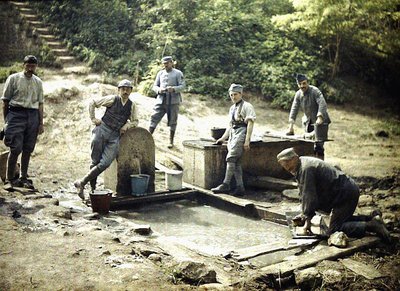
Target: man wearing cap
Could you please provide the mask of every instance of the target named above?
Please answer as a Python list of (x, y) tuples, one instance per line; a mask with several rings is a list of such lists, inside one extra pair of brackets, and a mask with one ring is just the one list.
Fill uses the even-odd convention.
[(153, 86), (153, 90), (157, 95), (156, 103), (151, 118), (149, 131), (152, 135), (158, 124), (165, 114), (167, 114), (167, 124), (170, 128), (170, 142), (167, 148), (172, 148), (174, 143), (174, 138), (176, 129), (179, 110), (179, 106), (182, 101), (181, 92), (185, 87), (185, 83), (183, 73), (173, 67), (174, 64), (171, 56), (167, 56), (162, 59), (164, 69), (158, 72)]
[[(32, 182), (28, 177), (28, 170), (31, 154), (35, 147), (38, 135), (43, 133), (43, 104), (44, 100), (43, 95), (43, 87), (41, 79), (34, 74), (38, 63), (36, 56), (28, 55), (24, 58), (23, 65), (23, 71), (18, 73), (13, 74), (8, 77), (5, 84), (2, 98), (3, 102), (3, 114), (5, 122), (4, 135), (4, 142), (6, 146), (10, 148), (7, 164), (7, 179), (11, 187), (22, 187), (34, 189)], [(21, 153), (21, 169), (20, 178), (15, 174), (18, 158)]]
[(300, 225), (304, 225), (304, 234), (311, 233), (311, 220), (317, 211), (326, 213), (330, 213), (330, 223), (328, 231), (328, 235), (332, 234), (337, 231), (341, 231), (350, 237), (360, 237), (364, 236), (366, 232), (372, 232), (377, 234), (386, 241), (390, 241), (390, 234), (380, 219), (373, 218), (372, 216), (352, 216), (358, 203), (360, 193), (358, 187), (352, 179), (336, 168), (321, 160), (313, 157), (299, 157), (293, 148), (289, 148), (280, 152), (277, 156), (278, 163), (296, 178), (298, 185), (301, 201), (302, 215), (296, 218), (301, 220)]
[[(116, 157), (118, 153), (119, 147), (120, 136), (125, 133), (127, 129), (138, 125), (137, 111), (135, 102), (131, 101), (129, 97), (132, 91), (132, 85), (130, 81), (125, 79), (118, 84), (118, 95), (110, 95), (101, 97), (93, 98), (89, 104), (89, 113), (91, 120), (95, 126), (92, 132), (91, 153), (92, 162), (90, 166), (90, 171), (80, 180), (75, 181), (74, 185), (78, 190), (79, 197), (83, 200), (85, 199), (84, 192), (85, 186), (89, 181), (93, 192), (96, 187), (96, 182), (97, 178), (105, 169), (109, 167), (112, 162)], [(106, 107), (106, 111), (101, 120), (95, 117), (95, 109), (101, 106)]]
[(233, 104), (230, 108), (229, 113), (230, 122), (229, 125), (221, 138), (216, 141), (217, 144), (221, 144), (229, 137), (227, 146), (228, 152), (226, 159), (227, 165), (223, 183), (216, 187), (211, 189), (214, 193), (228, 193), (230, 190), (230, 183), (233, 176), (235, 177), (236, 184), (236, 188), (232, 194), (236, 196), (243, 196), (245, 192), (242, 175), (241, 158), (244, 150), (250, 150), (250, 141), (256, 116), (253, 106), (242, 99), (243, 89), (242, 85), (238, 84), (231, 84), (228, 92)]
[(324, 158), (324, 141), (326, 140), (328, 132), (328, 127), (331, 122), (327, 110), (327, 105), (322, 93), (317, 87), (308, 84), (308, 80), (306, 76), (302, 74), (297, 74), (296, 77), (297, 84), (299, 88), (294, 97), (289, 116), (289, 127), (287, 135), (294, 135), (294, 124), (300, 107), (304, 113), (302, 120), (303, 128), (305, 133), (315, 132), (315, 137), (314, 152), (315, 156), (323, 160)]

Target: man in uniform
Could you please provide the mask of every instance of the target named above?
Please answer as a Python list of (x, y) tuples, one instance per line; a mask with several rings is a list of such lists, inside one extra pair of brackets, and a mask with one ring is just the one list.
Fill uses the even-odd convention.
[[(128, 128), (137, 126), (138, 122), (136, 106), (135, 102), (131, 101), (129, 97), (132, 91), (132, 83), (128, 80), (122, 80), (118, 85), (118, 95), (111, 95), (95, 98), (89, 103), (89, 113), (91, 120), (95, 126), (92, 132), (91, 153), (92, 162), (90, 166), (90, 171), (80, 180), (75, 181), (74, 184), (78, 191), (79, 197), (83, 200), (85, 199), (84, 192), (85, 185), (90, 182), (92, 190), (95, 190), (97, 177), (106, 169), (110, 166), (113, 160), (117, 157), (119, 146), (120, 136), (125, 133)], [(107, 108), (105, 113), (101, 120), (95, 117), (95, 108), (102, 106)]]
[[(3, 114), (5, 122), (4, 135), (4, 142), (6, 146), (10, 148), (7, 164), (7, 179), (11, 187), (22, 187), (34, 189), (32, 182), (28, 177), (28, 170), (31, 154), (35, 147), (38, 135), (43, 133), (43, 104), (44, 100), (43, 95), (43, 87), (41, 79), (34, 74), (38, 63), (36, 56), (28, 55), (24, 58), (23, 65), (23, 71), (9, 76), (6, 81), (3, 93)], [(16, 173), (16, 169), (18, 157), (21, 153), (21, 168), (20, 179)]]
[(174, 64), (171, 56), (167, 56), (161, 59), (164, 66), (164, 69), (158, 72), (153, 86), (153, 90), (157, 95), (156, 103), (151, 118), (149, 131), (152, 135), (158, 124), (165, 114), (167, 114), (167, 124), (170, 128), (170, 142), (167, 148), (172, 148), (174, 143), (174, 138), (176, 129), (179, 110), (179, 106), (182, 101), (181, 92), (185, 87), (185, 83), (183, 73), (173, 67)]
[(304, 225), (304, 233), (311, 233), (311, 220), (316, 211), (330, 213), (330, 224), (328, 230), (328, 236), (337, 231), (341, 231), (350, 237), (363, 237), (367, 231), (378, 234), (383, 240), (390, 241), (390, 234), (380, 219), (376, 219), (371, 216), (352, 216), (358, 203), (360, 193), (358, 187), (352, 179), (336, 168), (321, 160), (313, 157), (299, 157), (292, 147), (280, 152), (277, 156), (279, 164), (296, 178), (302, 203), (302, 213), (300, 217), (301, 222), (300, 225)]
[(303, 128), (306, 134), (307, 133), (315, 132), (315, 137), (314, 152), (315, 156), (323, 160), (324, 158), (324, 141), (326, 140), (328, 132), (328, 127), (331, 122), (327, 110), (327, 105), (322, 93), (317, 87), (308, 84), (308, 80), (306, 76), (302, 74), (297, 74), (296, 79), (299, 89), (296, 93), (291, 108), (289, 118), (289, 127), (287, 135), (294, 135), (294, 124), (300, 107), (304, 113), (302, 120)]
[(229, 94), (233, 104), (229, 111), (230, 123), (222, 137), (216, 141), (217, 144), (221, 144), (229, 137), (227, 146), (228, 152), (226, 159), (227, 165), (223, 183), (216, 187), (211, 189), (214, 193), (226, 193), (230, 191), (230, 185), (231, 179), (234, 175), (236, 182), (236, 188), (233, 193), (236, 196), (243, 196), (245, 192), (242, 175), (241, 158), (244, 150), (250, 150), (250, 141), (256, 116), (253, 106), (248, 102), (242, 100), (243, 88), (240, 84), (231, 84), (229, 90)]

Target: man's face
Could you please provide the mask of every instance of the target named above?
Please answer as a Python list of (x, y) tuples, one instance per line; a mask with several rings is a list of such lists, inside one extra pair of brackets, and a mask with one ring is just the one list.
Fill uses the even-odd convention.
[(237, 103), (242, 100), (242, 93), (230, 91), (229, 94), (231, 99), (233, 103)]
[(172, 61), (166, 61), (168, 62), (163, 62), (163, 65), (166, 70), (167, 72), (168, 70), (168, 72), (172, 70), (173, 66), (173, 65)]
[(308, 80), (304, 80), (297, 83), (297, 84), (299, 88), (300, 89), (301, 89), (304, 94), (308, 89), (309, 88), (308, 81)]
[(279, 160), (278, 163), (287, 171), (294, 175), (298, 164), (299, 159), (295, 157), (289, 160)]
[(33, 63), (24, 63), (24, 72), (25, 74), (30, 76), (35, 73), (36, 67), (37, 69), (37, 64)]
[(132, 88), (130, 87), (120, 87), (119, 89), (118, 87), (119, 95), (124, 99), (128, 99), (128, 98), (132, 91)]

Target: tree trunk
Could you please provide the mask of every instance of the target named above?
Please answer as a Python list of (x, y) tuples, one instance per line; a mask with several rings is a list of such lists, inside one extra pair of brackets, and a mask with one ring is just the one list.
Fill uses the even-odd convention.
[(341, 42), (341, 38), (340, 34), (336, 34), (336, 48), (334, 61), (332, 70), (331, 74), (331, 78), (332, 80), (336, 76), (340, 69), (340, 52)]

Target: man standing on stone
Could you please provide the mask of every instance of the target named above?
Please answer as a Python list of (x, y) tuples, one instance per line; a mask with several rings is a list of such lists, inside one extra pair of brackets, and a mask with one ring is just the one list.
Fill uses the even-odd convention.
[(366, 232), (372, 232), (378, 234), (384, 241), (390, 241), (390, 235), (380, 218), (376, 219), (371, 216), (353, 216), (358, 203), (360, 193), (358, 187), (352, 179), (336, 168), (321, 160), (313, 157), (299, 157), (293, 148), (289, 148), (280, 152), (277, 156), (278, 163), (296, 178), (300, 194), (302, 211), (301, 215), (294, 220), (299, 226), (303, 226), (303, 235), (311, 234), (311, 219), (318, 211), (330, 214), (330, 223), (327, 234), (330, 235), (340, 230), (350, 237), (363, 237)]
[(297, 74), (296, 79), (299, 89), (296, 93), (291, 108), (289, 118), (289, 127), (287, 135), (294, 135), (294, 124), (300, 107), (304, 113), (302, 120), (303, 128), (305, 133), (310, 133), (314, 131), (315, 135), (314, 153), (316, 157), (324, 160), (324, 142), (327, 138), (328, 132), (328, 127), (331, 122), (327, 110), (327, 105), (322, 93), (317, 87), (308, 84), (308, 80), (306, 76), (302, 74)]
[(228, 193), (230, 190), (230, 183), (233, 176), (235, 177), (236, 184), (236, 188), (232, 194), (236, 196), (243, 196), (245, 193), (245, 189), (243, 183), (241, 161), (243, 150), (250, 150), (250, 141), (256, 116), (253, 106), (242, 99), (243, 87), (238, 84), (231, 84), (228, 92), (233, 104), (230, 108), (229, 113), (230, 122), (228, 127), (222, 137), (215, 142), (219, 145), (229, 137), (227, 146), (228, 152), (226, 159), (227, 165), (223, 183), (216, 187), (211, 189), (214, 193)]
[[(136, 104), (128, 98), (132, 91), (132, 83), (128, 80), (122, 80), (118, 85), (118, 95), (111, 95), (95, 98), (89, 103), (89, 113), (91, 120), (95, 126), (92, 132), (91, 152), (91, 157), (92, 161), (90, 167), (90, 171), (80, 180), (75, 181), (74, 184), (78, 191), (79, 198), (85, 200), (84, 191), (85, 186), (89, 181), (93, 192), (95, 190), (97, 178), (102, 172), (110, 166), (113, 160), (117, 157), (119, 146), (120, 136), (125, 133), (127, 129), (138, 125)], [(95, 109), (101, 106), (106, 107), (106, 111), (101, 120), (95, 117)]]
[(176, 129), (179, 110), (179, 106), (182, 101), (181, 92), (185, 87), (185, 83), (183, 73), (173, 67), (174, 64), (171, 56), (167, 56), (161, 59), (164, 66), (164, 69), (158, 72), (153, 86), (153, 90), (157, 95), (156, 104), (153, 110), (150, 123), (149, 131), (152, 135), (158, 124), (165, 114), (167, 114), (167, 124), (170, 128), (170, 140), (168, 148), (172, 148), (174, 143), (174, 138)]
[[(43, 95), (43, 87), (41, 79), (34, 74), (38, 64), (37, 58), (32, 55), (28, 55), (24, 58), (23, 65), (23, 71), (9, 76), (6, 81), (2, 97), (3, 103), (3, 114), (5, 122), (4, 133), (4, 142), (6, 146), (10, 148), (7, 164), (7, 179), (11, 187), (21, 187), (34, 189), (32, 181), (28, 179), (28, 170), (31, 154), (34, 150), (37, 140), (37, 136), (43, 133), (43, 104), (44, 100)], [(18, 157), (21, 153), (21, 168), (20, 179), (16, 173), (16, 169)]]

